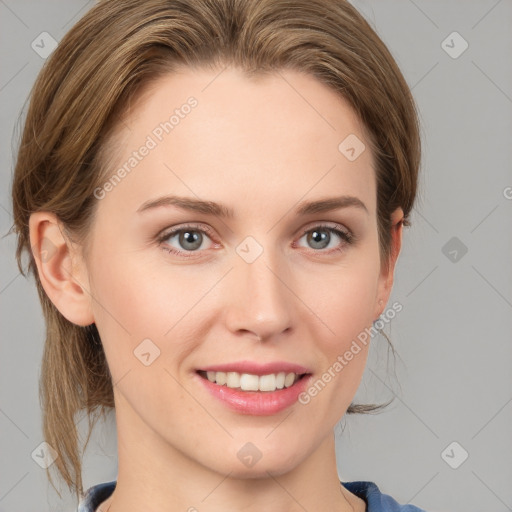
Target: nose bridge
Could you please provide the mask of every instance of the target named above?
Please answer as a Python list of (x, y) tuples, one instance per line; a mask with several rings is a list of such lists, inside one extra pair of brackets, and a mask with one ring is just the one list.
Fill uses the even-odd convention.
[(290, 326), (292, 301), (293, 295), (288, 287), (289, 274), (283, 270), (286, 266), (275, 251), (265, 249), (259, 244), (259, 249), (254, 240), (247, 240), (240, 244), (237, 251), (233, 280), (232, 295), (230, 299), (230, 328), (234, 330), (246, 330), (251, 331), (262, 338), (278, 335)]

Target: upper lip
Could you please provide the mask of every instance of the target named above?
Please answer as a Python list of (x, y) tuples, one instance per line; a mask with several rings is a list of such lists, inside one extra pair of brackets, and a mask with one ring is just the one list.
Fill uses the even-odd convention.
[(232, 372), (252, 374), (257, 375), (276, 374), (280, 372), (302, 374), (311, 373), (309, 369), (301, 365), (282, 361), (271, 362), (263, 364), (250, 361), (239, 361), (237, 362), (214, 365), (199, 368), (198, 371)]

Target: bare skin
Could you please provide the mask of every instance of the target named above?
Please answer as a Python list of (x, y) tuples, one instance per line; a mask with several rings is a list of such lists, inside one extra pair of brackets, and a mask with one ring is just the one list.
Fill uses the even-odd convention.
[[(63, 235), (56, 217), (44, 211), (31, 215), (31, 246), (39, 248), (45, 236), (59, 249), (49, 261), (37, 261), (42, 284), (52, 301), (67, 319), (79, 325), (97, 324), (113, 379), (118, 436), (118, 480), (114, 494), (97, 508), (103, 512), (174, 511), (259, 511), (276, 512), (365, 511), (365, 502), (342, 487), (337, 473), (333, 430), (354, 398), (365, 367), (369, 345), (364, 346), (306, 406), (298, 402), (276, 414), (257, 416), (233, 411), (209, 394), (195, 371), (207, 365), (246, 360), (261, 362), (286, 361), (306, 366), (317, 380), (350, 347), (353, 340), (384, 312), (392, 288), (394, 268), (401, 248), (401, 208), (393, 213), (392, 251), (388, 266), (381, 266), (377, 230), (375, 172), (371, 153), (358, 117), (344, 100), (310, 76), (286, 70), (254, 80), (229, 67), (225, 71), (187, 70), (161, 78), (147, 90), (120, 124), (111, 163), (112, 174), (126, 162), (162, 122), (193, 95), (197, 103), (99, 202), (87, 259)], [(235, 210), (232, 219), (165, 205), (142, 213), (136, 212), (145, 201), (171, 194), (221, 203)], [(348, 206), (334, 210), (300, 215), (295, 211), (300, 203), (344, 195), (357, 197), (366, 207)], [(157, 235), (176, 227), (189, 227), (203, 242), (195, 250), (176, 234), (158, 242)], [(351, 133), (366, 144), (366, 149), (352, 162), (337, 147)], [(161, 351), (150, 365), (143, 365), (133, 352), (147, 338)], [(250, 235), (264, 252), (249, 264), (235, 250)], [(258, 448), (262, 458), (250, 468), (242, 464), (236, 453), (249, 441)], [(322, 225), (351, 232), (356, 239), (351, 244)], [(325, 235), (325, 248), (306, 234), (316, 229)]]

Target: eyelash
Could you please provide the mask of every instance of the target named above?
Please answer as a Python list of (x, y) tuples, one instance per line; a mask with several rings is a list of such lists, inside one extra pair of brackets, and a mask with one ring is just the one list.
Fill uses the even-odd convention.
[[(212, 238), (213, 234), (211, 229), (207, 227), (193, 224), (189, 224), (162, 234), (163, 235), (157, 237), (157, 241), (163, 250), (169, 253), (187, 258), (194, 258), (199, 251), (181, 251), (169, 246), (163, 245), (166, 240), (179, 233), (189, 231), (197, 231), (207, 235)], [(311, 249), (313, 252), (330, 254), (340, 252), (344, 250), (343, 245), (351, 245), (356, 241), (356, 237), (350, 232), (327, 225), (323, 224), (319, 224), (303, 231), (299, 238), (301, 238), (311, 232), (317, 230), (325, 230), (335, 234), (341, 238), (345, 243), (340, 247), (328, 250), (318, 249), (320, 250)]]

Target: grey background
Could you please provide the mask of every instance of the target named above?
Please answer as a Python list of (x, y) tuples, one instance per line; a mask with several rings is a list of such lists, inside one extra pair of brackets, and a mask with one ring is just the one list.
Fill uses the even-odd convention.
[[(412, 218), (413, 226), (406, 231), (390, 304), (398, 300), (404, 307), (386, 330), (398, 352), (396, 367), (388, 360), (385, 339), (376, 336), (356, 400), (383, 402), (395, 395), (395, 402), (379, 415), (345, 416), (336, 430), (339, 477), (343, 480), (370, 480), (401, 503), (411, 502), (430, 511), (512, 511), (512, 314), (512, 187), (512, 74), (512, 0), (353, 0), (353, 4), (367, 17), (394, 55), (414, 93), (420, 111), (424, 152), (419, 197)], [(0, 430), (1, 434), (0, 511), (75, 511), (73, 497), (61, 501), (46, 480), (46, 474), (30, 456), (43, 440), (37, 387), (44, 337), (44, 323), (33, 279), (26, 280), (19, 274), (14, 260), (15, 236), (1, 238), (0, 296), (2, 329), (0, 365)], [(93, 3), (80, 0), (25, 1), (0, 0), (0, 51), (1, 167), (0, 226), (2, 237), (12, 224), (10, 197), (13, 155), (17, 138), (12, 135), (27, 96), (44, 60), (30, 46), (44, 30), (58, 41)], [(84, 487), (117, 477), (115, 418), (114, 414), (95, 429), (84, 458)], [(462, 39), (446, 38), (456, 30), (470, 46), (457, 59), (446, 53), (461, 50)], [(85, 433), (86, 420), (78, 422), (81, 433)], [(466, 451), (469, 457), (460, 465)]]

